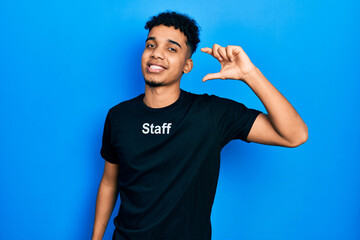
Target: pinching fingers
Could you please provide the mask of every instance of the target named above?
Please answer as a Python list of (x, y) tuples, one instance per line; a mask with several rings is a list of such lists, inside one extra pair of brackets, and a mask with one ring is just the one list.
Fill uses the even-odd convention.
[(220, 55), (220, 54), (218, 50), (221, 46), (217, 44), (214, 44), (212, 48), (212, 54), (218, 61), (222, 61), (223, 60), (221, 56)]
[(223, 60), (228, 61), (230, 60), (228, 55), (226, 51), (226, 48), (224, 47), (220, 47), (219, 49), (218, 47), (218, 52), (222, 59)]
[(233, 52), (234, 48), (233, 50), (233, 46), (230, 46), (230, 45), (226, 47), (226, 52), (228, 57), (230, 61), (234, 61), (234, 57)]

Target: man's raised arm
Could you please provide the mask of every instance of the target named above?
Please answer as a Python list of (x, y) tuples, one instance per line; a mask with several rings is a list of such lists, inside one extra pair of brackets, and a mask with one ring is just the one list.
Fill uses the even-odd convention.
[(260, 114), (255, 121), (247, 138), (248, 141), (264, 144), (288, 147), (296, 147), (307, 141), (308, 135), (308, 130), (306, 125), (292, 105), (288, 101), (264, 76), (257, 67), (255, 67), (241, 47), (237, 46), (220, 47), (222, 46), (215, 44), (212, 48), (202, 48), (201, 51), (209, 54), (216, 58), (221, 63), (221, 68), (220, 72), (206, 75), (202, 80), (205, 81), (212, 79), (230, 79), (241, 80), (247, 84), (259, 98), (265, 107), (268, 114)]

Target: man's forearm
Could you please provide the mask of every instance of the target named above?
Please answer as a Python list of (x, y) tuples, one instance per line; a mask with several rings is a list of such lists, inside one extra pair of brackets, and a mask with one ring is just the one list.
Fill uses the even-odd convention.
[(265, 77), (258, 68), (256, 68), (244, 76), (244, 81), (253, 91), (259, 98), (264, 105), (266, 109), (271, 123), (276, 132), (283, 138), (289, 142), (295, 145), (300, 144), (305, 141), (306, 141), (308, 132), (306, 125), (292, 105), (289, 102)]
[(105, 184), (104, 181), (101, 181), (98, 192), (97, 196), (96, 205), (95, 218), (93, 231), (92, 240), (100, 240), (102, 239), (104, 234), (110, 217), (114, 208), (117, 199), (118, 191), (116, 187), (110, 186)]

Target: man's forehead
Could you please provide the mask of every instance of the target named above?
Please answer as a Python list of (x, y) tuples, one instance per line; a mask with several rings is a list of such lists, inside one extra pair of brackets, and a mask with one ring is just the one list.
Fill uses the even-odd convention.
[(177, 42), (181, 44), (182, 45), (187, 45), (187, 38), (184, 33), (183, 33), (178, 29), (173, 28), (175, 27), (168, 27), (163, 25), (159, 25), (152, 28), (151, 31), (149, 31), (147, 40), (148, 39), (159, 40), (163, 40), (167, 41), (169, 40)]

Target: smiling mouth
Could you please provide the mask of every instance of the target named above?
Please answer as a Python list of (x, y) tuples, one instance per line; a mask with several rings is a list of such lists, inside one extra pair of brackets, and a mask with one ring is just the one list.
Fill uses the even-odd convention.
[(166, 68), (162, 66), (158, 65), (150, 64), (149, 63), (147, 68), (148, 72), (154, 73), (158, 73), (163, 71), (167, 69)]

